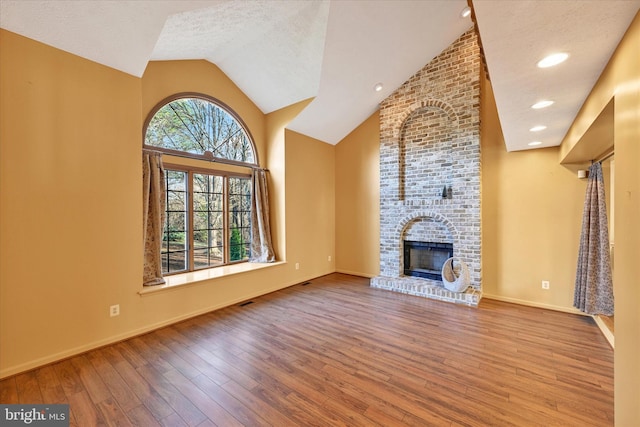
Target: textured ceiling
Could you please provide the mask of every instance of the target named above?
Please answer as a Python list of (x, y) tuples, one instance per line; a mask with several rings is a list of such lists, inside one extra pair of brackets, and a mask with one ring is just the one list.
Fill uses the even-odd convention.
[[(150, 60), (205, 59), (219, 66), (262, 111), (267, 113), (308, 98), (315, 98), (289, 127), (293, 130), (331, 144), (338, 142), (377, 109), (377, 104), (445, 48), (471, 26), (470, 18), (460, 18), (460, 12), (466, 5), (466, 0), (392, 1), (381, 0), (339, 1), (256, 0), (250, 1), (226, 0), (192, 1), (188, 0), (82, 1), (26, 1), (0, 0), (0, 27), (139, 77)], [(638, 8), (640, 1), (507, 1), (475, 0), (474, 5), (508, 150), (527, 149), (532, 138), (528, 129), (535, 124), (546, 124), (548, 129), (535, 137), (547, 146), (558, 145)], [(545, 53), (557, 49), (567, 51), (571, 56), (565, 64), (542, 73), (534, 65)], [(548, 111), (531, 113), (529, 106), (540, 97), (551, 97), (557, 101)], [(385, 84), (382, 92), (374, 92), (373, 87), (378, 82)]]
[(204, 59), (214, 63), (229, 75), (263, 112), (267, 113), (317, 95), (322, 64), (329, 7), (329, 2), (255, 0), (238, 2), (222, 2), (204, 9), (193, 10), (169, 16), (151, 55), (151, 60)]

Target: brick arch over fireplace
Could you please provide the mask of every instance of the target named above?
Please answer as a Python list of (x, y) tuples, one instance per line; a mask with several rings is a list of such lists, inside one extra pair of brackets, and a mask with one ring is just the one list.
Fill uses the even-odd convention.
[(404, 240), (409, 240), (426, 242), (449, 243), (453, 245), (455, 254), (456, 247), (460, 247), (459, 233), (454, 224), (441, 214), (431, 211), (418, 211), (401, 219), (394, 231), (395, 236), (400, 246), (401, 250), (397, 252), (398, 256), (397, 266), (399, 276), (404, 269), (402, 253), (402, 248)]
[(454, 224), (441, 214), (431, 211), (418, 211), (401, 218), (394, 231), (395, 236), (401, 241), (405, 237), (410, 227), (417, 222), (423, 219), (428, 219), (442, 225), (446, 228), (453, 244), (458, 238), (459, 234)]

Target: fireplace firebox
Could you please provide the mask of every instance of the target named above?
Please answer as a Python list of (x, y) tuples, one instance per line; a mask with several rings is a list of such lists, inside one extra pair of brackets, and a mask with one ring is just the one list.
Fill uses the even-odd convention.
[(439, 281), (442, 279), (441, 274), (442, 268), (446, 260), (453, 256), (453, 245), (448, 243), (428, 242), (410, 241), (405, 239), (404, 244), (404, 275), (426, 278)]

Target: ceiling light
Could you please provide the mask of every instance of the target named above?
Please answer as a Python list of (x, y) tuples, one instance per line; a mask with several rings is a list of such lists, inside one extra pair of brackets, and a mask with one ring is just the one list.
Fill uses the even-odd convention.
[(538, 141), (534, 141), (529, 143), (528, 142), (528, 146), (537, 146), (542, 144), (542, 142)]
[(537, 63), (538, 68), (546, 68), (554, 66), (563, 62), (570, 56), (566, 53), (554, 53), (544, 58)]
[(466, 18), (470, 16), (471, 14), (471, 8), (468, 6), (467, 6), (461, 11), (460, 16), (462, 18)]
[(380, 92), (383, 88), (383, 87), (382, 83), (378, 83), (374, 86), (374, 90), (377, 92)]
[(538, 132), (543, 130), (547, 128), (546, 126), (542, 125), (538, 125), (528, 129), (532, 132)]
[(545, 108), (553, 104), (554, 102), (555, 101), (547, 100), (542, 100), (544, 101), (540, 101), (531, 106), (531, 108), (536, 109), (540, 109)]

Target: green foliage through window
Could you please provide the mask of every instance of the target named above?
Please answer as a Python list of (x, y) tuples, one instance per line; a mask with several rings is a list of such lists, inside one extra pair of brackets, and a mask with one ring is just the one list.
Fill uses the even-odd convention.
[(245, 242), (243, 240), (241, 232), (238, 228), (234, 228), (231, 230), (230, 253), (230, 260), (235, 261), (244, 259), (246, 256)]
[(229, 177), (228, 203), (229, 205), (229, 225), (231, 229), (230, 238), (230, 257), (231, 261), (241, 260), (248, 258), (249, 250), (251, 228), (250, 227), (250, 216), (251, 202), (250, 198), (251, 192), (251, 183), (250, 179), (237, 177)]

